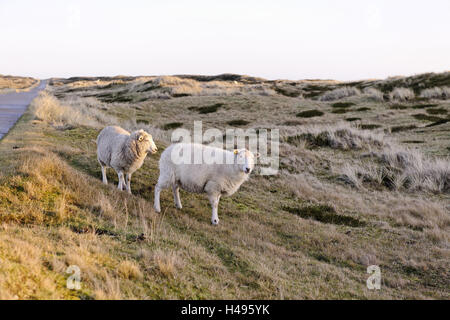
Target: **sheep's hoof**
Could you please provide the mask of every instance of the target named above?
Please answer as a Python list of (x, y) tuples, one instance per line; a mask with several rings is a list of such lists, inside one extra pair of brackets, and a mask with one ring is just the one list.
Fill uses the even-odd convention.
[(157, 207), (154, 207), (155, 212), (160, 213), (161, 211), (161, 209)]
[(178, 209), (182, 209), (182, 205), (180, 204), (181, 205), (176, 205), (177, 210)]
[(212, 219), (211, 222), (213, 225), (218, 225), (219, 223), (219, 219)]

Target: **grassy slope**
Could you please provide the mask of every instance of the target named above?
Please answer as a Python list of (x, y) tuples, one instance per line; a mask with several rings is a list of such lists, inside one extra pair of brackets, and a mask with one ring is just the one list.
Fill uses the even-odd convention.
[[(167, 191), (162, 194), (163, 214), (157, 215), (152, 211), (153, 188), (158, 176), (157, 163), (159, 155), (149, 156), (144, 165), (133, 177), (132, 186), (134, 196), (129, 196), (114, 189), (117, 179), (113, 172), (109, 172), (109, 186), (102, 185), (93, 142), (99, 130), (81, 126), (65, 130), (58, 130), (42, 122), (33, 120), (33, 115), (28, 111), (15, 127), (0, 143), (0, 238), (0, 298), (7, 298), (234, 298), (448, 298), (448, 251), (444, 242), (430, 240), (424, 233), (396, 220), (388, 215), (376, 215), (371, 202), (393, 202), (386, 191), (376, 194), (362, 191), (358, 202), (343, 203), (355, 190), (338, 186), (322, 191), (299, 184), (297, 193), (287, 186), (283, 177), (263, 177), (255, 175), (233, 197), (221, 199), (219, 210), (221, 224), (217, 228), (210, 225), (210, 209), (205, 196), (181, 193), (183, 211), (175, 210), (171, 193)], [(186, 97), (143, 104), (132, 116), (144, 119), (157, 126), (172, 122), (182, 122), (189, 128), (193, 117), (204, 119), (204, 126), (226, 127), (226, 121), (240, 117), (252, 121), (258, 121), (255, 111), (269, 111), (275, 103), (287, 110), (284, 120), (291, 119), (289, 114), (309, 108), (287, 97), (252, 97), (196, 98)], [(384, 288), (378, 292), (366, 289), (366, 267), (370, 264), (380, 264)], [(82, 273), (82, 291), (72, 291), (65, 288), (66, 268), (72, 264), (79, 265)], [(217, 114), (199, 115), (187, 108), (223, 102), (226, 107)], [(338, 151), (326, 150), (308, 151), (312, 158), (331, 159), (350, 156)], [(130, 113), (128, 105), (112, 105), (108, 112), (126, 120)], [(335, 212), (324, 204), (333, 201), (337, 194), (344, 199), (335, 203)], [(325, 182), (332, 178), (326, 170), (315, 172)], [(415, 196), (398, 195), (399, 201), (410, 202)], [(165, 143), (156, 141), (162, 152)]]
[(4, 92), (2, 91), (8, 92), (12, 90), (19, 91), (28, 90), (36, 86), (39, 82), (39, 80), (28, 77), (5, 76), (1, 75), (0, 76), (0, 93)]

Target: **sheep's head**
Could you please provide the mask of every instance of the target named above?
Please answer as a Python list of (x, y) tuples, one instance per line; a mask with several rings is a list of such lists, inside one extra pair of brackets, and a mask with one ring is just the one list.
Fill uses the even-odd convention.
[(137, 130), (132, 133), (132, 139), (134, 139), (138, 148), (142, 152), (148, 153), (149, 152), (153, 154), (157, 152), (157, 148), (152, 138), (152, 136), (143, 130)]
[(254, 155), (253, 153), (246, 149), (238, 149), (234, 150), (235, 159), (235, 163), (238, 167), (240, 171), (244, 172), (246, 174), (250, 174), (254, 168), (255, 164), (255, 159), (260, 156), (258, 155), (260, 154)]

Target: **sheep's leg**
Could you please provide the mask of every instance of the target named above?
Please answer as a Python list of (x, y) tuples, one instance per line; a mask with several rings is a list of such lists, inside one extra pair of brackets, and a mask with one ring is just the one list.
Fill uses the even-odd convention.
[(216, 183), (212, 181), (209, 181), (205, 186), (204, 190), (208, 195), (209, 200), (212, 208), (212, 212), (211, 223), (216, 226), (219, 222), (218, 213), (218, 205), (221, 193), (220, 192), (220, 186)]
[(125, 189), (126, 191), (127, 187), (125, 180), (125, 174), (122, 172), (121, 176), (122, 180), (122, 189)]
[(161, 212), (160, 203), (160, 193), (162, 188), (160, 187), (159, 182), (155, 187), (154, 204), (154, 209), (157, 213)]
[(126, 175), (126, 188), (128, 193), (131, 194), (131, 173), (130, 173)]
[(159, 175), (158, 181), (155, 187), (154, 204), (154, 209), (157, 213), (161, 212), (160, 201), (160, 194), (162, 190), (170, 187), (170, 185), (173, 185), (172, 179), (171, 179), (170, 175), (160, 172), (160, 177)]
[(102, 178), (104, 184), (108, 184), (107, 180), (106, 171), (106, 167), (102, 165), (101, 164)]
[(179, 187), (175, 184), (172, 186), (173, 192), (174, 197), (175, 205), (178, 209), (182, 209), (182, 206), (179, 193)]
[(119, 172), (118, 173), (118, 178), (119, 180), (118, 185), (118, 189), (122, 191), (125, 184), (124, 179), (124, 175), (122, 171), (121, 171)]
[(212, 210), (211, 222), (213, 225), (217, 225), (219, 224), (218, 211), (218, 206), (220, 198), (220, 194), (210, 194), (208, 195)]

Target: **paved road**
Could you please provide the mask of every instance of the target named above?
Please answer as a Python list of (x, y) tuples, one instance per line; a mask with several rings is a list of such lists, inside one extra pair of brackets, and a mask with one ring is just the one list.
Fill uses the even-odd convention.
[(0, 139), (5, 135), (27, 109), (29, 104), (46, 85), (46, 80), (42, 80), (38, 86), (27, 92), (10, 93), (4, 94), (0, 94)]

